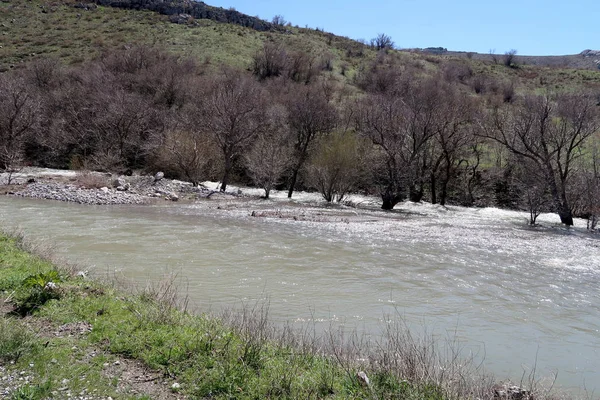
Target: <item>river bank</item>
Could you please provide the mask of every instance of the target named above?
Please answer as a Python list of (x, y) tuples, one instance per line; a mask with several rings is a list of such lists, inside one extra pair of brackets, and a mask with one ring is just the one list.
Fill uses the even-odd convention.
[(209, 197), (215, 194), (215, 190), (210, 190), (204, 186), (193, 187), (190, 183), (181, 181), (166, 179), (163, 173), (159, 172), (152, 176), (144, 175), (127, 176), (91, 171), (73, 171), (26, 167), (16, 173), (0, 173), (0, 192), (8, 195), (61, 201), (92, 205), (133, 205), (150, 204), (160, 200), (175, 201), (184, 200), (192, 200)]
[(89, 399), (277, 398), (380, 399), (403, 398), (437, 400), (449, 398), (508, 399), (528, 399), (533, 394), (508, 383), (494, 385), (489, 377), (478, 374), (476, 367), (461, 364), (464, 360), (444, 360), (436, 351), (436, 343), (412, 337), (408, 331), (396, 326), (382, 349), (383, 341), (371, 346), (354, 342), (342, 343), (334, 333), (323, 337), (273, 328), (267, 319), (267, 310), (261, 307), (245, 308), (241, 314), (229, 313), (218, 318), (208, 314), (193, 315), (185, 310), (185, 300), (177, 297), (177, 288), (167, 281), (135, 293), (116, 288), (114, 284), (88, 280), (85, 273), (58, 266), (30, 253), (22, 240), (0, 234), (0, 291), (2, 298), (0, 313), (0, 388), (2, 397), (35, 399), (52, 398)]
[[(270, 199), (266, 200), (262, 198), (264, 190), (256, 188), (230, 186), (228, 192), (220, 192), (219, 182), (204, 182), (195, 187), (188, 182), (168, 179), (160, 172), (153, 175), (138, 175), (128, 176), (88, 171), (57, 170), (44, 168), (27, 167), (14, 174), (0, 173), (0, 194), (21, 197), (54, 200), (89, 205), (150, 205), (163, 201), (172, 202), (195, 203), (200, 207), (213, 208), (231, 215), (241, 217), (249, 216), (269, 220), (338, 223), (359, 223), (362, 230), (369, 222), (404, 219), (409, 214), (428, 215), (434, 218), (439, 211), (454, 209), (458, 210), (464, 207), (444, 206), (410, 202), (400, 203), (393, 212), (383, 212), (380, 208), (380, 197), (357, 194), (349, 194), (342, 203), (326, 203), (319, 193), (296, 191), (292, 199), (288, 199), (286, 191), (271, 190)], [(541, 214), (537, 223), (542, 227), (561, 227), (560, 221), (555, 214)], [(575, 219), (574, 229), (586, 229), (586, 221), (582, 219)], [(507, 210), (497, 210), (502, 214), (520, 214), (519, 212)], [(524, 215), (523, 222), (527, 226), (527, 220)], [(214, 200), (208, 203), (201, 200)]]

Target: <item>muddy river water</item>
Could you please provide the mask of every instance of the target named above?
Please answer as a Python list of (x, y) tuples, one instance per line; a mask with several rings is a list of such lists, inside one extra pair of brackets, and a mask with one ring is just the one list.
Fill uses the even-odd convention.
[(427, 327), (443, 336), (449, 331), (470, 351), (484, 358), (484, 366), (500, 379), (511, 378), (517, 380), (535, 364), (539, 376), (558, 373), (557, 384), (569, 390), (576, 388), (600, 392), (600, 235), (587, 234), (584, 224), (570, 230), (560, 226), (557, 216), (541, 216), (542, 227), (528, 228), (525, 213), (490, 209), (446, 208), (424, 204), (400, 204), (393, 213), (357, 208), (314, 208), (303, 203), (269, 202), (259, 200), (235, 201), (207, 201), (190, 204), (162, 203), (151, 206), (88, 206), (1, 196), (0, 201), (0, 222), (4, 228), (20, 228), (29, 238), (51, 242), (58, 253), (87, 267), (94, 276), (107, 275), (132, 280), (141, 286), (173, 273), (195, 309), (215, 309), (268, 298), (272, 320), (302, 323), (312, 320), (317, 327), (340, 324), (376, 334), (387, 317), (401, 315), (410, 325)]

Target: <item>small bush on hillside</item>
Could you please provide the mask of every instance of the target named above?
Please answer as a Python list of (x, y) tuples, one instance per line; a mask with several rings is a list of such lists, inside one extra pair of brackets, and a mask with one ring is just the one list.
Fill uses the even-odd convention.
[(517, 50), (513, 49), (507, 52), (506, 52), (504, 56), (503, 63), (506, 67), (513, 68), (517, 68), (518, 66), (516, 62), (516, 58)]

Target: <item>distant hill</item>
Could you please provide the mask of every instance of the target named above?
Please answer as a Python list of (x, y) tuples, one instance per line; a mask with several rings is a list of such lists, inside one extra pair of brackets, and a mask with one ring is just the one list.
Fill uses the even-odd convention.
[[(273, 24), (259, 18), (250, 16), (232, 9), (227, 9), (210, 6), (203, 2), (198, 2), (190, 0), (178, 0), (167, 2), (160, 0), (92, 0), (95, 4), (121, 8), (141, 10), (142, 9), (154, 11), (164, 15), (172, 16), (171, 22), (186, 23), (189, 17), (197, 19), (206, 19), (248, 27), (260, 31), (285, 31), (284, 27)], [(517, 56), (517, 60), (521, 64), (540, 66), (585, 69), (600, 69), (600, 51), (586, 50), (579, 54), (573, 55), (551, 56)], [(441, 47), (417, 49), (428, 54), (446, 55), (469, 58), (486, 61), (497, 62), (504, 56), (500, 54), (485, 54), (463, 51), (450, 51)]]
[[(517, 64), (559, 68), (591, 69), (600, 69), (600, 51), (594, 50), (585, 50), (578, 54), (555, 56), (538, 56), (516, 55), (515, 59)], [(505, 54), (482, 53), (462, 51), (450, 51), (442, 47), (428, 47), (430, 48), (406, 49), (405, 51), (434, 55), (472, 59), (495, 63), (502, 63)]]

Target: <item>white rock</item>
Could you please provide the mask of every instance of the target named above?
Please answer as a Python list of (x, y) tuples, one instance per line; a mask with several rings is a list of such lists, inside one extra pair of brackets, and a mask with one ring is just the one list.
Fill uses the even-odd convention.
[(367, 375), (364, 371), (360, 371), (357, 373), (357, 377), (362, 386), (368, 386), (370, 385), (370, 381)]

